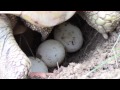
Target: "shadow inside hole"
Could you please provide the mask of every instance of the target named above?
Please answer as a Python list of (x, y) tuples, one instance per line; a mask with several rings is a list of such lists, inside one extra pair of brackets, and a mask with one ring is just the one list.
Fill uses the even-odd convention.
[(27, 28), (27, 31), (24, 33), (17, 35), (15, 35), (15, 38), (19, 46), (22, 50), (27, 56), (34, 56), (35, 58), (36, 52), (36, 51), (41, 42), (41, 34), (37, 33), (39, 32), (33, 31), (31, 29)]

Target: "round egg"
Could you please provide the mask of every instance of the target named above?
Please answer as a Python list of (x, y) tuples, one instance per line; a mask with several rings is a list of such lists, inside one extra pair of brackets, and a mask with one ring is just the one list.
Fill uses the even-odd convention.
[(48, 69), (46, 65), (43, 61), (38, 58), (33, 57), (29, 57), (30, 60), (32, 65), (30, 69), (30, 72), (39, 72), (48, 73)]
[(67, 22), (66, 22), (64, 23), (63, 23), (56, 27), (54, 31), (54, 39), (59, 41), (64, 45), (66, 52), (70, 52), (70, 53), (78, 51), (81, 47), (83, 43), (83, 37), (81, 32), (79, 28), (78, 27), (71, 24)]
[(45, 41), (38, 47), (36, 55), (37, 57), (44, 61), (45, 64), (49, 67), (54, 67), (58, 65), (56, 64), (61, 64), (65, 57), (65, 51), (64, 47), (59, 41), (53, 40), (48, 40), (46, 41)]

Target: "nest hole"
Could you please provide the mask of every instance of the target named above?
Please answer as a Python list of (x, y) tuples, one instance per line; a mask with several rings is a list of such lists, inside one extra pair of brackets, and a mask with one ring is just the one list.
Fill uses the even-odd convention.
[[(96, 50), (96, 46), (99, 45), (99, 46), (103, 44), (106, 40), (103, 38), (101, 34), (100, 34), (94, 29), (87, 24), (86, 21), (84, 21), (77, 13), (69, 20), (67, 21), (75, 25), (80, 28), (81, 31), (83, 35), (84, 41), (84, 42), (81, 49), (78, 51), (74, 53), (66, 53), (66, 56), (64, 62), (59, 66), (62, 66), (67, 67), (70, 63), (74, 62), (75, 63), (81, 63), (88, 59), (92, 54), (93, 53), (92, 51)], [(41, 42), (42, 44), (41, 38), (41, 34), (37, 33), (39, 32), (33, 31), (29, 28), (27, 28), (28, 30), (24, 33), (19, 35), (15, 35), (15, 38), (20, 47), (27, 56), (34, 56), (36, 55), (36, 51), (38, 47), (40, 44)], [(48, 38), (46, 39), (53, 39), (53, 31), (52, 31)], [(53, 68), (49, 68), (49, 72), (53, 72), (54, 69), (57, 69), (57, 67)]]

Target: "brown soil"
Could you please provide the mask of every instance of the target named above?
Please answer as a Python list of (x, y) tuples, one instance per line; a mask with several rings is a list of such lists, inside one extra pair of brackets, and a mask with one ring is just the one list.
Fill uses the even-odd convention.
[[(77, 15), (76, 15), (69, 21), (76, 25), (80, 28), (83, 34), (84, 39), (84, 43), (82, 47), (78, 52), (74, 53), (67, 53), (66, 57), (64, 61), (60, 67), (61, 68), (53, 68), (48, 71), (53, 72), (53, 75), (49, 75), (46, 79), (97, 79), (105, 79), (116, 78), (120, 78), (120, 56), (119, 58), (120, 54), (119, 54), (120, 52), (119, 48), (120, 46), (120, 39), (118, 42), (115, 47), (117, 49), (113, 51), (111, 51), (116, 41), (117, 40), (120, 33), (120, 26), (118, 26), (118, 28), (111, 33), (109, 33), (109, 39), (107, 40), (104, 39), (101, 34), (100, 34), (95, 30), (89, 26), (86, 22)], [(40, 43), (41, 42), (37, 43), (39, 41), (36, 41), (36, 42), (33, 40), (38, 40), (36, 38), (41, 39), (37, 37), (34, 37), (34, 39), (32, 39), (35, 43), (31, 45), (34, 54), (35, 56), (35, 52), (36, 48), (33, 48), (34, 44), (37, 46), (34, 47), (37, 47)], [(47, 39), (52, 38), (52, 33), (51, 36)], [(27, 50), (23, 50), (24, 52), (29, 51)], [(29, 55), (31, 54), (26, 54)], [(116, 59), (115, 57), (116, 55)]]

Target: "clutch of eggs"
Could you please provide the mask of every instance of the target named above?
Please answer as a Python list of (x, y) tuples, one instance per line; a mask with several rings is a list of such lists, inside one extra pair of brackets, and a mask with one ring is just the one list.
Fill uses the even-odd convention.
[(30, 60), (32, 65), (30, 69), (30, 72), (40, 72), (47, 73), (48, 71), (48, 69), (46, 65), (43, 61), (38, 58), (33, 57), (29, 57)]
[(56, 64), (61, 64), (65, 57), (65, 51), (64, 46), (58, 41), (54, 40), (50, 39), (52, 40), (47, 40), (40, 44), (40, 45), (37, 50), (36, 55), (37, 57), (44, 61), (45, 64), (49, 67), (55, 67), (58, 65)]
[(54, 29), (54, 39), (57, 40), (63, 44), (66, 50), (66, 52), (70, 52), (70, 53), (78, 51), (81, 47), (83, 43), (83, 37), (81, 32), (79, 28), (78, 27), (71, 24), (67, 22), (65, 22), (61, 24)]

